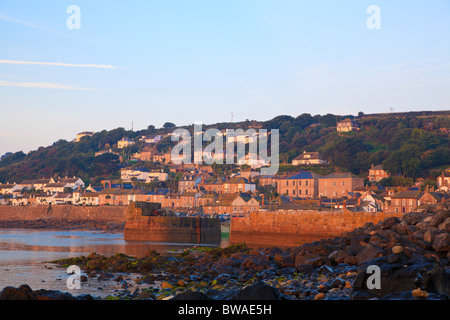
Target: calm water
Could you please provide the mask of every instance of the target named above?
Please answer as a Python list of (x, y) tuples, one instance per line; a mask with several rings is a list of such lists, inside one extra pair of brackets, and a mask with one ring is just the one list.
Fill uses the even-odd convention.
[[(69, 276), (64, 269), (47, 262), (54, 260), (85, 255), (95, 252), (99, 254), (110, 255), (121, 253), (141, 258), (150, 248), (162, 254), (168, 254), (179, 252), (186, 248), (194, 246), (191, 244), (185, 244), (124, 241), (122, 233), (107, 233), (88, 231), (51, 231), (11, 229), (0, 229), (0, 290), (7, 286), (17, 287), (23, 284), (28, 284), (33, 290), (44, 289), (51, 289), (69, 292), (75, 295), (86, 293), (96, 296), (106, 296), (114, 293), (121, 289), (120, 285), (114, 281), (99, 281), (95, 279), (89, 279), (87, 283), (82, 283), (81, 289), (71, 291), (67, 289), (66, 282)], [(133, 284), (133, 280), (140, 275), (129, 275), (127, 281)], [(228, 245), (227, 241), (223, 241), (221, 246)]]

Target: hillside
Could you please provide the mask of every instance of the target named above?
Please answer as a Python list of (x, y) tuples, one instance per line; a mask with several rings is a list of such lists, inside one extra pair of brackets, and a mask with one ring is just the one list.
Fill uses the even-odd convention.
[[(292, 159), (304, 151), (320, 151), (331, 164), (325, 168), (317, 168), (320, 172), (347, 171), (364, 176), (372, 164), (383, 164), (386, 169), (397, 175), (414, 178), (420, 177), (433, 179), (439, 174), (439, 170), (450, 165), (450, 111), (438, 112), (411, 112), (407, 113), (358, 115), (358, 117), (332, 114), (313, 116), (305, 113), (296, 117), (281, 115), (267, 121), (247, 121), (236, 123), (220, 123), (203, 126), (204, 128), (231, 129), (241, 128), (245, 130), (250, 127), (280, 130), (280, 171), (299, 169), (288, 165)], [(83, 137), (80, 142), (58, 140), (52, 145), (28, 153), (18, 152), (3, 156), (0, 161), (0, 182), (19, 182), (23, 180), (54, 176), (78, 176), (88, 182), (97, 182), (101, 179), (110, 178), (118, 178), (120, 166), (126, 165), (130, 155), (140, 150), (144, 144), (137, 140), (144, 135), (167, 134), (177, 128), (167, 122), (163, 128), (157, 129), (151, 125), (145, 130), (129, 131), (122, 128), (98, 132), (91, 137)], [(360, 125), (360, 130), (346, 133), (337, 133), (335, 123), (345, 118), (354, 118)], [(124, 136), (138, 141), (135, 145), (124, 149), (116, 149), (117, 143)], [(165, 137), (157, 146), (158, 151), (167, 151), (174, 143)], [(112, 149), (121, 155), (125, 162), (120, 163), (118, 154), (108, 153), (96, 157), (94, 153), (106, 149)], [(184, 127), (192, 130), (193, 126)]]

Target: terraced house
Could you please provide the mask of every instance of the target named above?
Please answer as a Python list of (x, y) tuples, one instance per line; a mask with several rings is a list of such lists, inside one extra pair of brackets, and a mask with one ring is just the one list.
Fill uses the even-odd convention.
[(319, 186), (319, 179), (323, 177), (316, 173), (309, 171), (304, 171), (291, 175), (289, 175), (282, 177), (278, 180), (278, 193), (281, 195), (303, 198), (315, 198), (318, 196)]
[(331, 173), (330, 175), (324, 176), (319, 179), (319, 196), (331, 198), (335, 198), (349, 192), (354, 192), (356, 188), (360, 187), (364, 187), (364, 179), (350, 173)]

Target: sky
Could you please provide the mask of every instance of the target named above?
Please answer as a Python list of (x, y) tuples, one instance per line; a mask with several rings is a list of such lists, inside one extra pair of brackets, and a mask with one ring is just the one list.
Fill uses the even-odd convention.
[(0, 154), (19, 151), (28, 152), (62, 139), (72, 141), (78, 132), (109, 130), (120, 127), (137, 130), (145, 129), (149, 124), (159, 128), (167, 121), (180, 125), (250, 120), (267, 121), (278, 115), (327, 114), (384, 113), (394, 111), (450, 110), (450, 1), (357, 0), (213, 0), (0, 0)]

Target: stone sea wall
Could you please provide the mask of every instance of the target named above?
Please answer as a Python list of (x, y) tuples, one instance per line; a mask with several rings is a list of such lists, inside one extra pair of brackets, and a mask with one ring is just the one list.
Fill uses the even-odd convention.
[(191, 243), (220, 243), (221, 239), (221, 227), (219, 219), (167, 216), (129, 216), (124, 229), (124, 236), (125, 240), (130, 240), (164, 242)]
[(126, 221), (127, 206), (82, 206), (64, 205), (44, 206), (36, 205), (34, 206), (0, 206), (0, 220), (19, 220), (24, 221), (28, 220), (49, 219), (80, 220), (105, 221), (124, 222)]
[(345, 232), (349, 232), (370, 222), (374, 224), (388, 217), (400, 217), (404, 214), (398, 213), (390, 213), (380, 212), (376, 213), (364, 212), (340, 212), (307, 210), (303, 211), (262, 211), (251, 213), (247, 216), (243, 217), (232, 218), (230, 229), (230, 243), (245, 243), (249, 245), (255, 244), (260, 245), (287, 246), (293, 246), (326, 238), (331, 238), (339, 236)]

